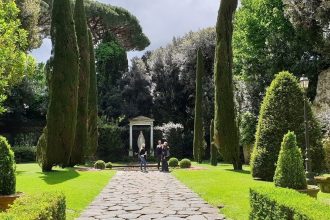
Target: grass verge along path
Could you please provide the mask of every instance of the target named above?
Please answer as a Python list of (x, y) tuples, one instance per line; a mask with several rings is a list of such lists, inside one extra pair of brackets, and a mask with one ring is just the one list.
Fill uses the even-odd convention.
[[(250, 173), (249, 166), (244, 166), (244, 171), (233, 171), (232, 165), (224, 164), (220, 164), (216, 167), (205, 164), (198, 165), (194, 162), (192, 166), (204, 168), (205, 169), (196, 169), (194, 170), (190, 169), (186, 170), (182, 169), (174, 169), (171, 173), (209, 203), (214, 206), (224, 206), (221, 212), (231, 219), (240, 220), (244, 220), (249, 219), (250, 206), (249, 205), (249, 188), (256, 186), (273, 186), (272, 182), (257, 181), (252, 178)], [(320, 193), (318, 195), (317, 199), (330, 205), (330, 194)]]
[[(67, 211), (67, 219), (71, 220), (79, 216), (82, 210), (86, 208), (101, 191), (106, 185), (115, 173), (115, 171), (80, 171), (70, 168), (63, 169), (59, 168), (55, 168), (53, 172), (46, 173), (42, 173), (38, 164), (32, 164), (17, 164), (17, 191), (25, 193), (31, 193), (47, 191), (60, 191), (64, 193), (66, 197)], [(34, 203), (38, 201), (30, 201)]]

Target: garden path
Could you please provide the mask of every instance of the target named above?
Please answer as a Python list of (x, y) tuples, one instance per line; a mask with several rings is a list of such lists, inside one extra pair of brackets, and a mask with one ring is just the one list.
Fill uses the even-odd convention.
[(155, 219), (168, 220), (178, 220), (182, 219), (191, 220), (222, 220), (226, 218), (222, 215), (218, 214), (218, 209), (211, 206), (170, 174), (153, 171), (147, 173), (143, 173), (138, 171), (118, 171), (109, 183), (100, 194), (81, 215), (77, 220), (99, 220), (103, 219), (112, 220), (136, 219), (147, 220)]

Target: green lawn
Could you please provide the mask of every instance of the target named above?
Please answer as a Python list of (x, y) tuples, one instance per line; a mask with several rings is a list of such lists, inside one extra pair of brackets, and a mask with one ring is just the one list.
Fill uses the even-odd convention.
[[(240, 172), (236, 172), (232, 170), (232, 165), (221, 164), (216, 167), (204, 164), (200, 165), (193, 163), (193, 166), (199, 166), (206, 169), (202, 170), (189, 170), (177, 169), (173, 170), (172, 174), (212, 205), (217, 206), (222, 205), (226, 206), (220, 211), (228, 217), (232, 219), (243, 220), (247, 220), (250, 211), (249, 202), (249, 187), (256, 186), (267, 185), (272, 186), (273, 183), (253, 180), (250, 173), (248, 166), (244, 166), (244, 170)], [(319, 193), (318, 199), (330, 205), (330, 194)]]
[(56, 168), (54, 172), (46, 173), (42, 173), (40, 167), (36, 164), (17, 164), (17, 191), (28, 193), (33, 193), (41, 191), (60, 191), (64, 193), (66, 197), (67, 207), (67, 219), (73, 219), (79, 216), (80, 212), (94, 199), (105, 186), (113, 175), (115, 174), (115, 171), (77, 171), (73, 169), (64, 169)]

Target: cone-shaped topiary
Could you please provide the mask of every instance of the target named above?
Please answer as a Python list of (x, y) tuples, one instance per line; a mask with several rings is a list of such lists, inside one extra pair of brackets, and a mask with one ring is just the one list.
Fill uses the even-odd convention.
[(214, 135), (214, 122), (212, 118), (210, 126), (210, 159), (211, 165), (216, 166), (217, 166), (217, 158), (218, 154), (217, 150), (218, 151), (214, 143), (214, 139), (213, 141)]
[(298, 189), (307, 189), (306, 177), (304, 169), (303, 160), (301, 152), (297, 145), (296, 138), (294, 132), (288, 132), (283, 138), (275, 172), (274, 178), (274, 182), (276, 186), (287, 188)]
[(60, 165), (65, 166), (68, 164), (74, 142), (77, 117), (77, 105), (78, 85), (79, 55), (76, 36), (71, 7), (70, 0), (64, 0), (60, 1), (53, 1), (52, 11), (51, 37), (53, 46), (52, 53), (52, 58), (50, 62), (52, 70), (49, 76), (49, 99), (50, 97), (47, 115), (47, 134), (46, 138), (47, 142), (44, 149), (46, 160), (42, 161), (42, 165), (43, 171), (50, 171), (54, 165)]
[(98, 134), (97, 119), (98, 115), (97, 98), (97, 81), (95, 65), (95, 58), (94, 49), (91, 31), (89, 29), (89, 36), (90, 58), (90, 84), (88, 102), (88, 147), (87, 156), (94, 156), (96, 152), (98, 145)]
[(10, 195), (15, 194), (16, 190), (16, 178), (15, 173), (16, 167), (14, 157), (14, 153), (11, 148), (5, 137), (1, 136), (0, 137), (0, 195)]
[(202, 149), (204, 149), (204, 138), (203, 125), (202, 104), (202, 81), (204, 73), (204, 66), (203, 57), (202, 53), (200, 49), (198, 49), (197, 54), (196, 83), (195, 104), (194, 128), (193, 152), (195, 161), (196, 161), (201, 164), (202, 160)]
[(70, 161), (70, 166), (75, 166), (73, 165), (84, 163), (84, 156), (87, 152), (88, 130), (88, 101), (90, 82), (90, 54), (89, 37), (87, 25), (87, 22), (84, 4), (84, 0), (76, 0), (74, 14), (75, 27), (77, 36), (77, 40), (79, 51), (80, 58), (79, 69), (79, 82), (78, 99), (77, 118), (76, 129), (75, 142), (72, 151)]
[(233, 23), (232, 25), (233, 16), (237, 6), (237, 0), (221, 0), (216, 28), (217, 36), (217, 42), (215, 52), (214, 82), (215, 86), (215, 106), (214, 129), (214, 142), (219, 149), (225, 160), (232, 163), (235, 170), (242, 170), (242, 163), (240, 157), (240, 153), (238, 129), (237, 126), (235, 112), (233, 88), (232, 69), (233, 60), (232, 55), (232, 41)]
[[(259, 117), (256, 134), (256, 139), (251, 159), (252, 173), (253, 177), (271, 181), (273, 180), (275, 170), (275, 166), (280, 149), (282, 138), (289, 130), (294, 132), (297, 136), (297, 140), (298, 146), (303, 146), (302, 152), (305, 152), (304, 129), (304, 107), (303, 92), (296, 78), (288, 72), (282, 72), (277, 74), (267, 91), (262, 104)], [(309, 132), (312, 163), (312, 168), (315, 172), (321, 170), (324, 159), (324, 152), (322, 148), (320, 128), (311, 110), (310, 105), (308, 105)]]

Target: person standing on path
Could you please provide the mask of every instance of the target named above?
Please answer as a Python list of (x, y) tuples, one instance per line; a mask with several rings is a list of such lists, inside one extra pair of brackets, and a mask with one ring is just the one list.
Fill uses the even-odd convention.
[(159, 171), (160, 169), (160, 168), (162, 157), (162, 144), (161, 140), (158, 140), (158, 144), (156, 148), (157, 163), (157, 167)]
[(168, 143), (166, 142), (164, 142), (162, 149), (162, 170), (160, 171), (165, 172), (169, 172), (168, 164), (167, 159), (167, 158), (169, 155), (169, 150)]
[(145, 144), (142, 144), (141, 148), (139, 152), (140, 163), (140, 167), (142, 172), (147, 172), (146, 169), (146, 162), (147, 164), (146, 159), (147, 153), (145, 149)]

